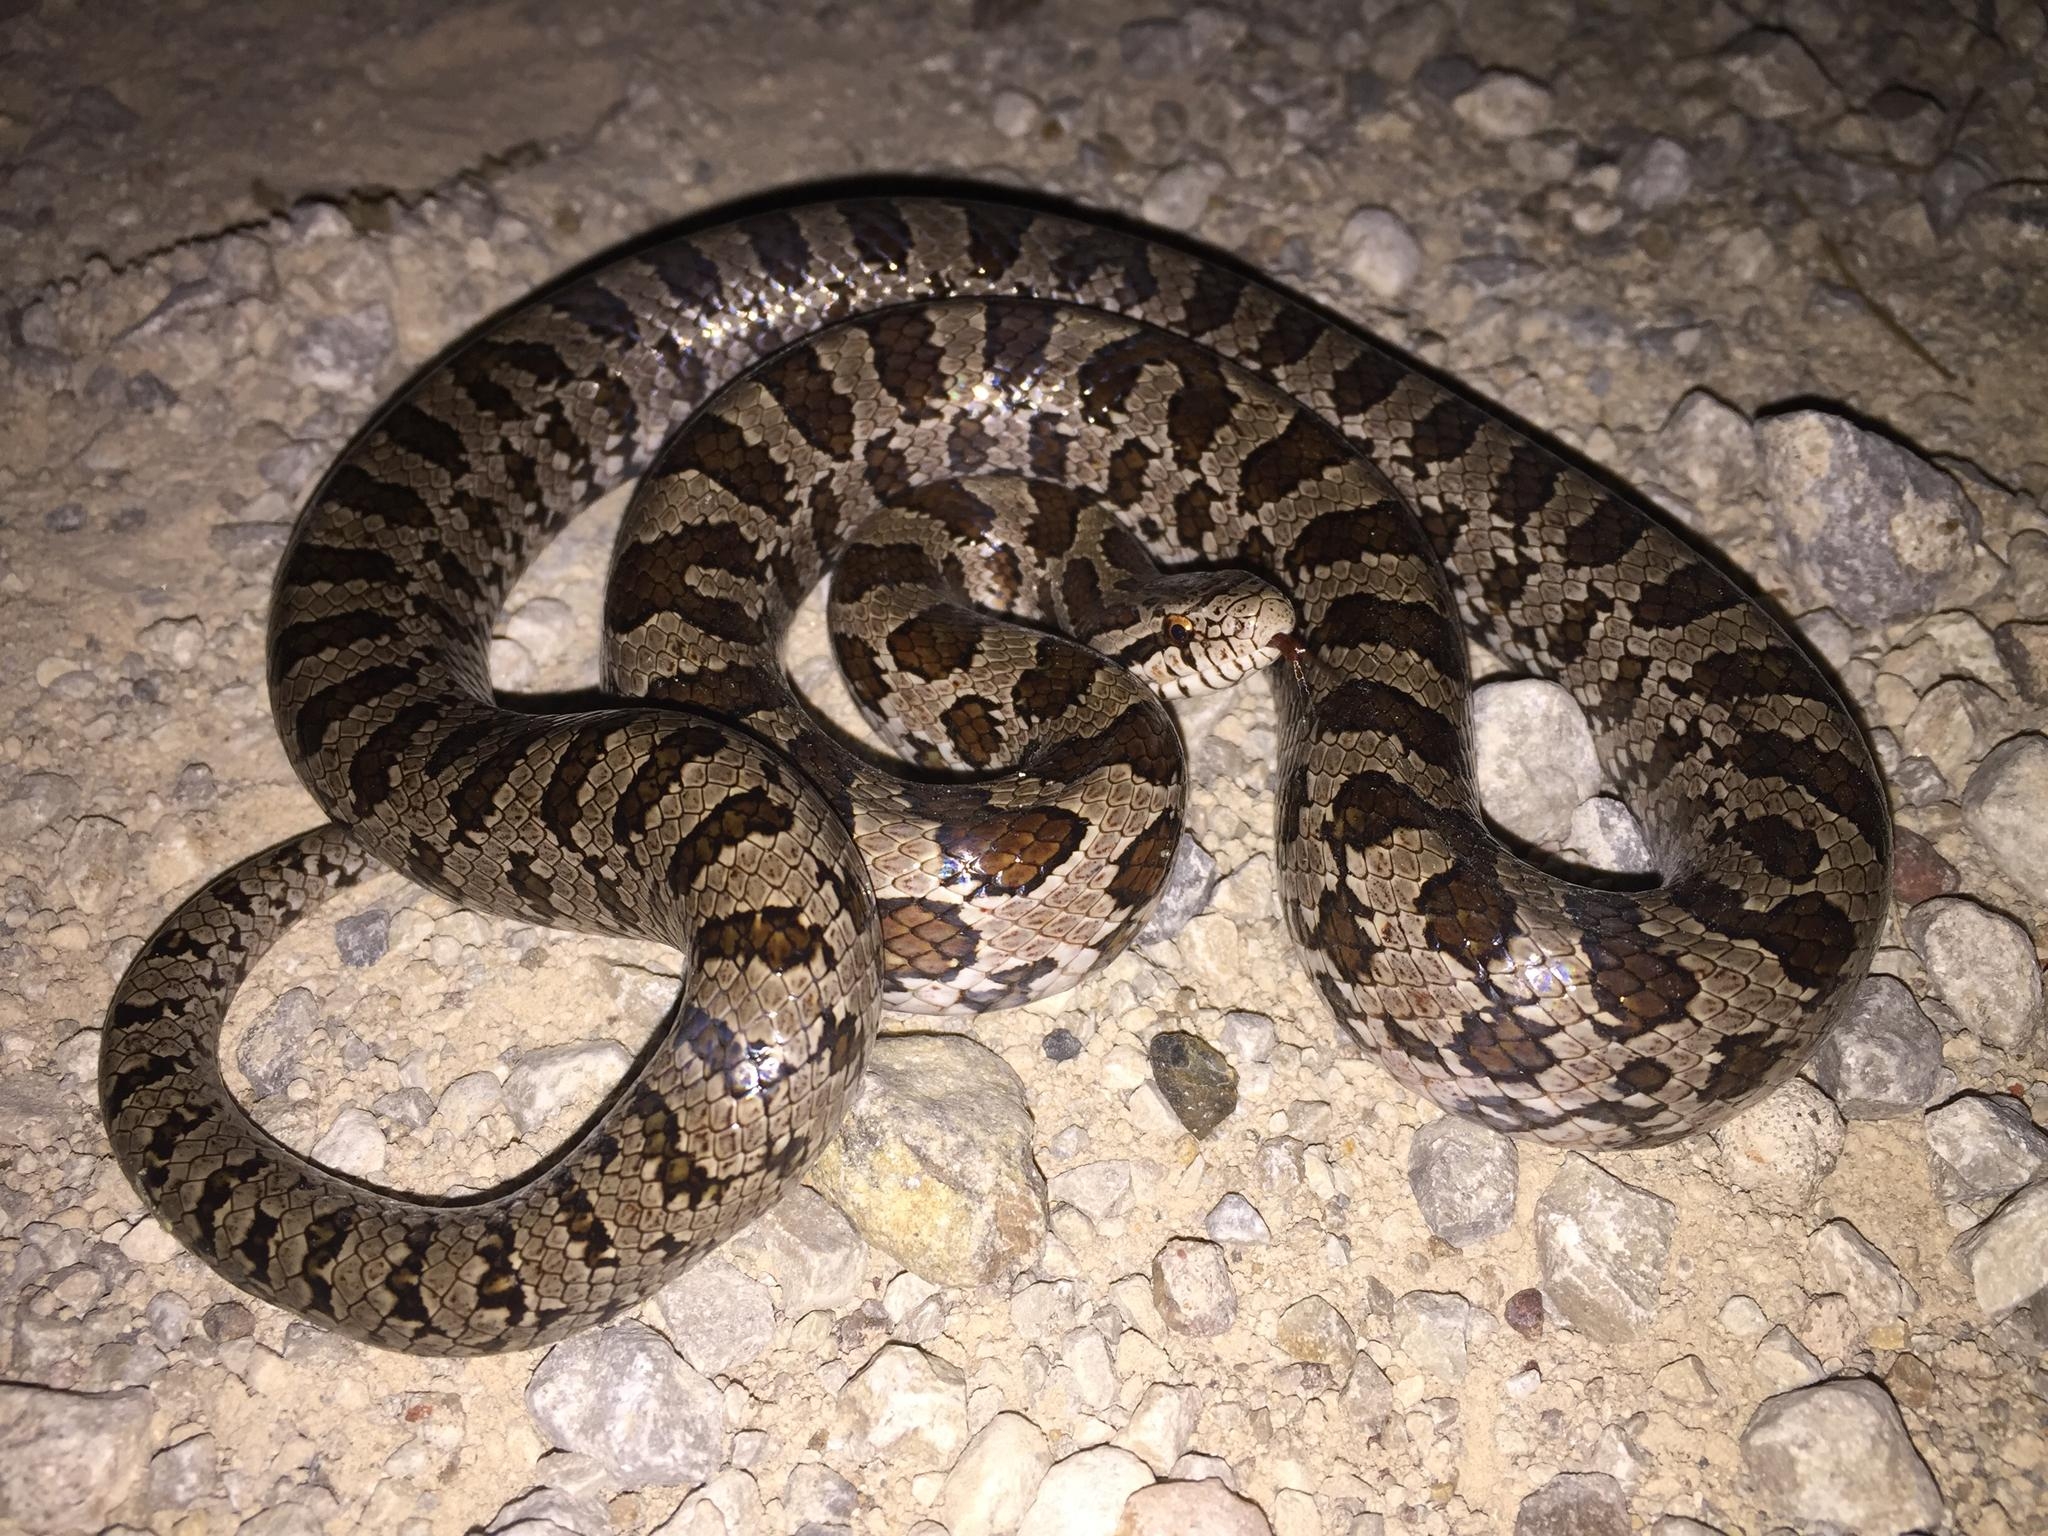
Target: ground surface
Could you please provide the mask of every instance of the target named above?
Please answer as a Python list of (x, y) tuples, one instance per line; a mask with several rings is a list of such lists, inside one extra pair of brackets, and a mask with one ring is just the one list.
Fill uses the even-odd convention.
[[(1654, 7), (1495, 2), (1164, 9), (1080, 3), (435, 5), (102, 7), (16, 0), (0, 16), (0, 1379), (0, 1531), (468, 1531), (533, 1487), (557, 1490), (513, 1515), (584, 1532), (1009, 1529), (974, 1504), (1029, 1506), (1044, 1458), (1062, 1463), (1026, 1529), (1086, 1529), (1085, 1500), (1131, 1465), (1185, 1484), (1125, 1512), (1132, 1530), (1525, 1531), (1931, 1525), (1987, 1533), (2048, 1528), (2047, 1306), (2048, 1225), (2028, 1123), (2048, 1118), (2038, 958), (2048, 899), (2037, 834), (1982, 807), (2030, 791), (2048, 667), (2048, 468), (2039, 362), (2048, 334), (2048, 23), (2037, 4)], [(906, 173), (1024, 186), (1164, 224), (1241, 256), (1519, 414), (1696, 529), (1806, 631), (1870, 726), (1898, 792), (1900, 912), (1954, 892), (1983, 905), (1893, 924), (1877, 966), (1912, 989), (1861, 1090), (1843, 1066), (1720, 1138), (1597, 1162), (1654, 1202), (1613, 1217), (1624, 1250), (1656, 1250), (1645, 1305), (1574, 1313), (1554, 1229), (1580, 1165), (1544, 1148), (1462, 1150), (1504, 1226), (1454, 1245), (1411, 1148), (1434, 1116), (1332, 1036), (1273, 915), (1268, 844), (1272, 715), (1261, 686), (1193, 715), (1196, 834), (1224, 876), (1207, 913), (1055, 1004), (986, 1020), (960, 1080), (1029, 1111), (1018, 1136), (1052, 1191), (996, 1281), (934, 1285), (884, 1248), (889, 1192), (846, 1196), (866, 1243), (827, 1208), (786, 1224), (594, 1354), (447, 1364), (357, 1350), (238, 1298), (149, 1224), (106, 1152), (93, 1095), (97, 1021), (127, 959), (166, 910), (209, 873), (313, 819), (267, 721), (262, 648), (267, 581), (299, 498), (381, 399), (469, 326), (570, 265), (672, 219), (824, 178)], [(421, 1190), (488, 1183), (533, 1162), (588, 1112), (667, 1000), (661, 953), (484, 922), (388, 880), (266, 961), (239, 1004), (227, 1051), (273, 1130)], [(1947, 472), (1861, 562), (1786, 513), (1798, 405), (1876, 429)], [(528, 691), (591, 681), (607, 522), (584, 519), (514, 595), (497, 676)], [(1239, 1108), (1199, 1144), (1164, 1111), (1143, 1053), (1174, 1027), (1230, 1050)], [(1189, 1331), (1148, 1280), (1171, 1238), (1217, 1236), (1235, 1312), (1222, 1332)], [(1759, 1407), (1821, 1379), (1876, 1382), (1883, 1406), (1818, 1397), (1806, 1451), (1773, 1460)], [(1958, 1232), (2003, 1220), (1998, 1277), (1950, 1256)], [(1897, 460), (1845, 501), (1842, 525), (1911, 478)], [(1883, 1256), (1846, 1258), (1820, 1232), (1841, 1219)], [(959, 1157), (1003, 1158), (998, 1113)], [(1982, 1126), (1922, 1115), (1965, 1095)], [(1521, 1292), (1554, 1293), (1533, 1331)]]

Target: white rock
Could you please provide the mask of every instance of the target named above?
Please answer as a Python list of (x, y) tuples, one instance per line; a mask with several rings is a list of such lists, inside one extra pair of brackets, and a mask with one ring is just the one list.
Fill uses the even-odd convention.
[(633, 1058), (618, 1041), (588, 1040), (523, 1053), (510, 1071), (501, 1090), (514, 1123), (524, 1135), (542, 1126), (564, 1103), (600, 1092), (620, 1080)]
[(1835, 1219), (1813, 1232), (1807, 1247), (1827, 1288), (1846, 1297), (1861, 1319), (1872, 1325), (1913, 1315), (1919, 1308), (1919, 1296), (1891, 1261), (1846, 1219)]
[(1828, 1097), (1802, 1078), (1792, 1079), (1711, 1133), (1720, 1153), (1722, 1175), (1733, 1187), (1769, 1195), (1790, 1205), (1805, 1205), (1839, 1159), (1845, 1132), (1840, 1114)]
[(1505, 71), (1489, 71), (1479, 82), (1455, 98), (1452, 110), (1485, 138), (1502, 141), (1526, 138), (1547, 126), (1553, 109), (1553, 98), (1547, 87), (1527, 77)]
[(1238, 1495), (1216, 1480), (1193, 1482), (1159, 1482), (1136, 1491), (1127, 1499), (1114, 1536), (1273, 1536), (1272, 1528), (1259, 1506)]
[(1088, 1163), (1056, 1173), (1047, 1180), (1046, 1189), (1049, 1200), (1073, 1206), (1096, 1223), (1122, 1216), (1132, 1208), (1134, 1165), (1128, 1160), (1106, 1160)]
[(1621, 1343), (1634, 1337), (1653, 1319), (1677, 1220), (1677, 1210), (1668, 1200), (1620, 1181), (1585, 1157), (1574, 1154), (1538, 1201), (1535, 1223), (1544, 1294), (1572, 1327), (1606, 1343)]
[(1987, 1043), (2011, 1051), (2024, 1047), (2040, 1028), (2044, 1017), (2043, 980), (2031, 937), (2017, 922), (1964, 897), (1942, 897), (1921, 903), (1908, 913), (1903, 924), (1907, 938), (1926, 965), (1937, 994), (1971, 1032)]
[(1131, 1493), (1152, 1483), (1154, 1474), (1138, 1456), (1120, 1447), (1100, 1444), (1063, 1459), (1049, 1470), (1017, 1531), (1017, 1536), (1115, 1536), (1121, 1513)]
[(974, 1436), (946, 1476), (936, 1512), (951, 1536), (1005, 1536), (1016, 1530), (1053, 1461), (1045, 1433), (1021, 1413), (1005, 1412), (997, 1414)]
[(669, 1337), (693, 1367), (707, 1375), (725, 1374), (758, 1358), (771, 1342), (774, 1325), (773, 1301), (767, 1287), (744, 1273), (718, 1253), (695, 1264), (660, 1290), (654, 1299)]
[(1233, 1191), (1223, 1196), (1210, 1211), (1205, 1219), (1205, 1230), (1211, 1239), (1220, 1243), (1232, 1243), (1248, 1246), (1264, 1245), (1270, 1241), (1270, 1231), (1259, 1211), (1242, 1195)]
[(0, 1383), (0, 1522), (35, 1536), (97, 1530), (141, 1482), (149, 1465), (151, 1406), (149, 1393), (139, 1387), (111, 1393), (77, 1393), (27, 1384)]
[(2013, 1194), (1985, 1221), (1957, 1243), (1954, 1256), (1971, 1277), (1980, 1311), (1993, 1320), (2021, 1306), (2038, 1306), (2048, 1298), (2048, 1179)]
[(1963, 794), (1965, 822), (1976, 839), (2019, 887), (2037, 902), (2048, 906), (2048, 819), (2039, 814), (2041, 806), (2048, 803), (2048, 735), (2029, 733), (2011, 737), (1992, 749), (1971, 775)]
[(383, 1132), (371, 1112), (352, 1107), (339, 1111), (327, 1131), (310, 1151), (312, 1159), (326, 1167), (358, 1178), (373, 1179), (382, 1172), (386, 1164), (387, 1142)]
[(965, 1378), (957, 1366), (908, 1344), (886, 1343), (840, 1391), (827, 1448), (862, 1462), (886, 1453), (894, 1466), (916, 1470), (940, 1469), (951, 1463), (967, 1434)]
[(725, 1252), (774, 1280), (780, 1288), (783, 1311), (794, 1320), (813, 1310), (839, 1310), (857, 1301), (864, 1287), (868, 1248), (845, 1215), (826, 1198), (801, 1185), (787, 1193), (767, 1216), (729, 1241)]
[(1339, 236), (1342, 268), (1382, 301), (1393, 301), (1406, 291), (1420, 271), (1422, 250), (1406, 222), (1386, 208), (1366, 207), (1353, 212)]
[(527, 1409), (548, 1443), (581, 1453), (603, 1464), (624, 1486), (700, 1484), (718, 1468), (724, 1428), (723, 1407), (718, 1389), (683, 1361), (662, 1335), (638, 1322), (622, 1322), (575, 1336), (554, 1348), (541, 1362), (526, 1390)]
[(1394, 1303), (1393, 1332), (1395, 1346), (1420, 1369), (1447, 1382), (1462, 1382), (1468, 1370), (1468, 1347), (1477, 1311), (1466, 1298), (1456, 1293), (1406, 1292)]
[(2048, 1171), (2048, 1134), (2034, 1123), (2023, 1102), (2008, 1094), (1964, 1094), (1926, 1113), (1924, 1123), (1937, 1194), (1948, 1201), (2000, 1198), (2026, 1185)]
[(1156, 1472), (1164, 1475), (1184, 1456), (1193, 1436), (1202, 1406), (1200, 1392), (1194, 1387), (1155, 1382), (1147, 1386), (1125, 1429), (1116, 1438), (1116, 1443), (1138, 1455)]
[(1575, 809), (1600, 787), (1600, 771), (1590, 728), (1577, 702), (1559, 685), (1535, 678), (1481, 684), (1471, 696), (1478, 788), (1485, 811), (1513, 835), (1542, 846), (1554, 846), (1568, 835)]
[(1768, 1329), (1752, 1355), (1752, 1364), (1759, 1377), (1775, 1392), (1809, 1385), (1821, 1379), (1825, 1374), (1820, 1362), (1800, 1340), (1781, 1324)]

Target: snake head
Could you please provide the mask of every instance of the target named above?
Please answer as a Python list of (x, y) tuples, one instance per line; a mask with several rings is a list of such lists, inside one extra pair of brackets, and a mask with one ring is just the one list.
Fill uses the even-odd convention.
[(1112, 653), (1163, 697), (1179, 698), (1224, 688), (1257, 671), (1299, 654), (1293, 603), (1274, 586), (1247, 571), (1212, 571), (1165, 575), (1148, 584), (1144, 617), (1125, 631)]

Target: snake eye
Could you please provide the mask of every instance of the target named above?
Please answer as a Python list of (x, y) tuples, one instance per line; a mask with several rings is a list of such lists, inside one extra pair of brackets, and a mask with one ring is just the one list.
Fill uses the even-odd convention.
[(1177, 646), (1184, 646), (1192, 640), (1194, 633), (1193, 623), (1185, 616), (1177, 613), (1167, 615), (1163, 621), (1163, 632), (1168, 642)]

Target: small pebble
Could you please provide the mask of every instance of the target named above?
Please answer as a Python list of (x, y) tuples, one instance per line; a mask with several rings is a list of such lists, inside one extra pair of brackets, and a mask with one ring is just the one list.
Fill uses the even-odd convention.
[(1202, 1337), (1227, 1332), (1237, 1316), (1237, 1296), (1221, 1246), (1198, 1239), (1179, 1238), (1170, 1241), (1155, 1253), (1151, 1268), (1153, 1302), (1169, 1329)]
[(1238, 1102), (1238, 1074), (1223, 1055), (1201, 1037), (1184, 1031), (1164, 1031), (1154, 1036), (1147, 1049), (1155, 1083), (1183, 1126), (1198, 1139), (1206, 1136), (1234, 1112)]

